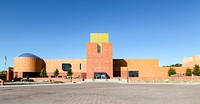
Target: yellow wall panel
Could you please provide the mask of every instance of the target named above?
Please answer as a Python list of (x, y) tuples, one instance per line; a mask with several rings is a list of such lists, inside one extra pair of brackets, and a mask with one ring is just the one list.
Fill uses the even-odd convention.
[(91, 33), (90, 36), (90, 42), (98, 42), (96, 43), (108, 42), (109, 41), (108, 37), (108, 33)]
[(108, 33), (91, 33), (90, 36), (90, 42), (97, 42), (99, 46), (99, 47), (101, 51), (102, 43), (105, 42), (109, 42)]

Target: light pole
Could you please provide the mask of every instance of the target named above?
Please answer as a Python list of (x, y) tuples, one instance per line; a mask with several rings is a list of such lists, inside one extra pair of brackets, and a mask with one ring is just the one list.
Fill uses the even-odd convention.
[(129, 82), (128, 79), (129, 75), (128, 68), (127, 69), (127, 84)]
[(71, 70), (70, 73), (71, 83), (72, 81), (72, 70), (70, 69)]

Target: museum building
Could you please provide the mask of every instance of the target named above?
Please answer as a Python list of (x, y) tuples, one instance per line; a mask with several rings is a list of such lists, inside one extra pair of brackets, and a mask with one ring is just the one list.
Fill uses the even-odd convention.
[[(73, 76), (78, 76), (87, 79), (102, 79), (106, 78), (111, 79), (114, 77), (119, 77), (123, 78), (130, 77), (138, 77), (147, 78), (151, 77), (153, 78), (166, 77), (168, 76), (167, 72), (169, 68), (167, 67), (159, 67), (159, 60), (157, 59), (113, 59), (113, 44), (109, 41), (109, 37), (108, 33), (91, 33), (90, 36), (90, 42), (86, 42), (86, 59), (43, 59), (33, 54), (27, 53), (25, 53), (19, 56), (14, 58), (14, 66), (13, 73), (14, 73), (13, 77), (16, 78), (23, 78), (28, 76), (31, 77), (39, 77), (42, 69), (45, 68), (47, 73), (47, 76), (52, 77), (55, 70), (58, 69), (60, 74), (59, 73), (59, 77), (63, 77), (64, 78), (66, 76), (67, 70), (71, 69), (73, 74)], [(193, 63), (193, 58), (186, 58), (182, 61), (186, 63), (185, 67), (183, 62), (183, 67), (180, 67), (176, 68), (177, 73), (184, 74), (187, 67), (191, 67), (194, 62)], [(200, 56), (199, 59), (194, 59), (196, 60), (200, 60)]]

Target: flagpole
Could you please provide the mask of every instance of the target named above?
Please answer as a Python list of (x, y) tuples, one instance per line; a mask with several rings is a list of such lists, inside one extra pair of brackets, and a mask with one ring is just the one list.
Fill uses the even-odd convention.
[(4, 70), (6, 70), (6, 64), (7, 58), (5, 54), (4, 61)]

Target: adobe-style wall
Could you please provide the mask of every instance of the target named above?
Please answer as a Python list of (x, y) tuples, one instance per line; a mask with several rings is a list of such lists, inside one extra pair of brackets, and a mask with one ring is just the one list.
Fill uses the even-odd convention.
[[(155, 72), (155, 77), (159, 78), (160, 77), (168, 77), (168, 71), (170, 67), (159, 67)], [(187, 67), (171, 67), (175, 69), (177, 74), (185, 74)]]
[(113, 60), (114, 64), (113, 63), (114, 70), (113, 68), (114, 72), (116, 78), (117, 77), (116, 73), (120, 73), (119, 76), (123, 77), (121, 78), (125, 77), (123, 78), (127, 77), (127, 71), (139, 71), (139, 77), (154, 77), (155, 75), (156, 68), (157, 70), (159, 66), (158, 65), (158, 59), (115, 59)]
[[(81, 77), (81, 73), (86, 73), (86, 60), (84, 59), (46, 59), (44, 60), (46, 64), (46, 69), (48, 76), (53, 76), (53, 74), (54, 70), (58, 69), (60, 73), (59, 76), (66, 76), (66, 71), (63, 71), (62, 68), (62, 64), (67, 63), (71, 64), (71, 67), (73, 74), (74, 72), (73, 76), (78, 76), (80, 75)], [(81, 67), (80, 69), (80, 65), (81, 63)]]
[(193, 66), (194, 62), (193, 64), (193, 57), (186, 57), (188, 58), (183, 58), (183, 66), (189, 67)]
[(69, 79), (64, 78), (60, 78), (54, 77), (56, 78), (47, 77), (45, 78), (30, 78), (37, 82), (45, 82), (43, 81), (52, 82), (50, 81), (55, 82), (56, 81), (69, 82), (80, 82), (83, 80), (80, 78), (71, 78), (73, 79), (67, 78)]
[(44, 67), (44, 63), (42, 59), (38, 58), (26, 57), (17, 57), (15, 58), (14, 59), (14, 71), (17, 72), (40, 72), (43, 67)]
[(11, 81), (12, 80), (14, 76), (13, 75), (13, 67), (8, 67), (7, 74), (6, 72), (7, 78), (6, 76), (6, 81)]
[[(174, 83), (183, 82), (188, 82), (192, 83), (198, 81), (199, 82), (200, 81), (200, 77), (198, 76), (190, 77), (192, 76), (182, 76), (178, 77), (129, 77), (128, 79), (129, 82), (135, 82), (139, 81), (140, 83), (140, 81), (149, 82), (155, 82), (153, 83), (160, 82), (176, 82)], [(127, 80), (127, 79), (127, 78), (125, 79), (123, 80)]]
[(102, 44), (101, 51), (99, 54), (97, 48), (98, 47), (98, 43), (94, 42), (89, 42), (91, 43), (87, 43), (86, 61), (87, 77), (88, 78), (90, 79), (94, 77), (94, 72), (104, 73), (105, 72), (108, 76), (108, 77), (112, 78), (113, 76), (113, 67), (112, 50), (112, 43), (108, 42), (103, 42)]
[(191, 57), (183, 58), (183, 67), (191, 67), (189, 68), (194, 67), (195, 64), (200, 65), (200, 55), (195, 56)]
[[(114, 59), (113, 62), (114, 62), (113, 67), (114, 77), (118, 77), (118, 76), (123, 78), (127, 78), (128, 73), (126, 72), (129, 71), (139, 71), (139, 78), (153, 78), (153, 79), (157, 78), (168, 77), (168, 71), (170, 67), (159, 67), (159, 60), (157, 59)], [(171, 67), (177, 70), (175, 71), (179, 74), (185, 74), (187, 67)]]

